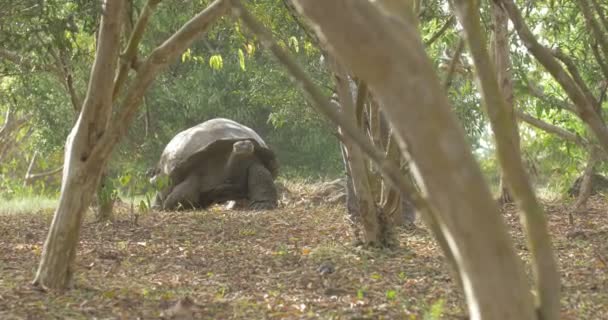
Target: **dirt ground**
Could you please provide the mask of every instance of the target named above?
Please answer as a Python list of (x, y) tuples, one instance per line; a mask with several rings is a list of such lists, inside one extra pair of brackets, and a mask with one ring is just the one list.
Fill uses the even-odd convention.
[[(115, 223), (97, 224), (88, 219), (83, 226), (77, 260), (74, 288), (64, 293), (39, 291), (31, 286), (52, 213), (47, 211), (0, 216), (0, 319), (310, 319), (468, 319), (462, 295), (451, 280), (440, 252), (423, 227), (413, 230), (400, 230), (401, 247), (393, 251), (353, 248), (343, 207), (301, 202), (278, 210), (265, 212), (226, 211), (219, 208), (198, 212), (163, 213), (149, 212), (136, 217), (127, 206), (118, 209)], [(561, 203), (545, 203), (562, 277), (562, 319), (608, 319), (608, 201), (596, 196), (589, 203), (588, 210), (575, 216), (575, 228), (570, 227), (566, 205)], [(503, 209), (504, 218), (510, 225), (517, 249), (524, 260), (528, 261), (529, 253), (523, 240), (516, 209), (510, 206)]]

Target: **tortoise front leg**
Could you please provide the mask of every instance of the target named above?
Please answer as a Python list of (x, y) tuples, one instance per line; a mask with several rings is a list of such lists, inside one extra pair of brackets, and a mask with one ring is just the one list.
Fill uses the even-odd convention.
[(255, 210), (267, 210), (276, 208), (278, 204), (278, 194), (271, 174), (267, 168), (260, 163), (256, 162), (249, 167), (248, 172), (248, 180), (247, 182), (248, 186), (247, 190), (248, 194), (248, 198), (250, 201), (249, 208)]
[(199, 181), (198, 177), (191, 175), (182, 182), (173, 188), (169, 194), (165, 197), (163, 208), (165, 210), (175, 210), (180, 208), (186, 209), (190, 209), (198, 207), (199, 193)]

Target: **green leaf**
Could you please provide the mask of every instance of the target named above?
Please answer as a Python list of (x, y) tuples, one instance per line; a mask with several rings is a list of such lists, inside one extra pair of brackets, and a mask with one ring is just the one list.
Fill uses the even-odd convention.
[(245, 59), (244, 55), (243, 50), (239, 48), (238, 51), (239, 58), (239, 62), (240, 66), (243, 71), (246, 71), (245, 64)]
[(122, 175), (119, 180), (120, 184), (123, 186), (127, 186), (130, 182), (132, 178), (133, 177), (129, 174), (125, 174), (127, 175)]
[(364, 297), (365, 292), (364, 291), (363, 289), (359, 289), (357, 292), (357, 298), (359, 299), (363, 299)]
[(138, 206), (139, 211), (143, 213), (143, 212), (147, 212), (149, 207), (148, 206), (146, 202), (147, 201), (141, 200), (140, 201), (140, 202)]
[(255, 45), (251, 43), (247, 43), (249, 44), (245, 45), (245, 49), (246, 49), (248, 55), (251, 56), (255, 53)]
[(394, 300), (396, 298), (397, 292), (394, 290), (388, 290), (386, 293), (386, 298), (389, 300)]
[(299, 45), (298, 41), (296, 37), (292, 36), (293, 37), (290, 37), (288, 42), (290, 47), (294, 49), (295, 52), (299, 52)]
[(536, 103), (535, 110), (537, 118), (541, 118), (543, 113), (543, 108), (541, 104), (540, 103)]
[(191, 60), (191, 49), (189, 48), (182, 54), (181, 59), (182, 63), (186, 61)]
[(221, 56), (222, 55), (214, 55), (210, 57), (209, 62), (210, 67), (215, 70), (219, 70), (223, 68), (223, 60)]

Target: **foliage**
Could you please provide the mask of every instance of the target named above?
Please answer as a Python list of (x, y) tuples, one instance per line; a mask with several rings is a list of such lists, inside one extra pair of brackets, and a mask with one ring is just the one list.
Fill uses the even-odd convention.
[[(178, 132), (213, 117), (227, 117), (252, 127), (273, 147), (277, 153), (284, 177), (333, 177), (344, 174), (334, 127), (314, 112), (283, 70), (250, 32), (236, 20), (226, 17), (190, 48), (157, 79), (152, 89), (146, 95), (139, 115), (110, 162), (109, 175), (115, 179), (129, 172), (141, 175), (155, 164), (166, 143)], [(54, 0), (44, 2), (25, 0), (12, 2), (0, 10), (0, 18), (11, 23), (0, 23), (0, 49), (19, 54), (19, 64), (0, 55), (0, 113), (10, 106), (31, 115), (29, 139), (20, 145), (15, 159), (3, 160), (0, 171), (4, 178), (0, 187), (4, 195), (26, 193), (17, 187), (27, 165), (23, 159), (38, 150), (48, 163), (38, 164), (40, 170), (61, 165), (65, 140), (76, 117), (65, 75), (70, 74), (76, 96), (83, 96), (95, 46), (95, 37), (100, 11), (99, 2)], [(592, 39), (577, 5), (564, 0), (540, 1), (522, 7), (529, 25), (543, 42), (572, 56), (585, 82), (602, 84), (601, 70), (592, 62), (594, 58), (589, 46)], [(566, 95), (526, 50), (512, 32), (512, 55), (517, 107), (543, 120), (585, 137), (589, 134), (576, 116), (556, 107), (568, 101)], [(286, 9), (282, 0), (261, 0), (247, 3), (248, 8), (268, 27), (281, 45), (293, 55), (329, 96), (332, 84), (319, 50)], [(559, 138), (521, 125), (523, 151), (539, 165), (539, 184), (557, 186), (562, 189), (583, 169), (587, 153), (578, 146), (563, 143)], [(483, 161), (494, 161), (485, 150), (493, 143), (474, 83), (473, 71), (466, 49), (458, 63), (447, 93), (473, 148)], [(440, 76), (444, 78), (460, 39), (459, 26), (454, 23), (445, 27), (452, 14), (446, 1), (423, 1), (419, 16), (422, 39), (429, 42), (427, 52), (433, 60)], [(210, 0), (188, 0), (173, 2), (161, 2), (145, 34), (139, 56), (144, 56), (208, 4)], [(147, 1), (134, 0), (129, 2), (132, 24)], [(491, 31), (488, 3), (482, 3), (482, 16), (490, 39)], [(546, 99), (531, 97), (527, 89), (531, 84), (545, 92)], [(47, 187), (47, 194), (58, 187), (56, 183)], [(597, 97), (601, 87), (590, 88)], [(146, 193), (142, 183), (135, 192)]]

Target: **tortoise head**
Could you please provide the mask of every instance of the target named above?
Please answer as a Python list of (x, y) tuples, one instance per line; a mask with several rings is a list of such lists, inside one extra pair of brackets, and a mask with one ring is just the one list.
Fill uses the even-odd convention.
[(254, 143), (249, 140), (242, 140), (234, 143), (232, 152), (235, 154), (245, 155), (246, 154), (253, 154), (255, 149)]

